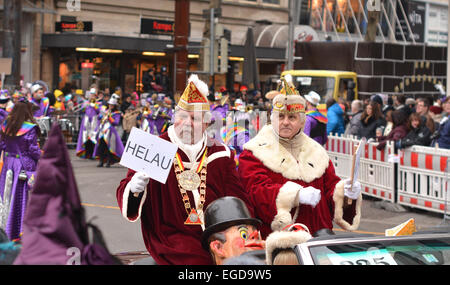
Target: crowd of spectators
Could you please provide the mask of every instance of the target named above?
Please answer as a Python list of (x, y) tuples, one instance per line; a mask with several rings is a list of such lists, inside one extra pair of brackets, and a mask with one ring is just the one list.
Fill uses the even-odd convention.
[[(389, 97), (383, 94), (374, 94), (366, 101), (354, 100), (351, 102), (343, 102), (339, 103), (331, 99), (327, 102), (328, 112), (328, 124), (327, 129), (328, 133), (352, 135), (358, 138), (364, 137), (369, 141), (374, 141), (379, 142), (378, 147), (381, 150), (389, 140), (394, 141), (396, 149), (400, 149), (415, 145), (429, 146), (450, 149), (450, 124), (449, 120), (450, 110), (450, 97), (441, 97), (434, 101), (432, 97), (408, 98), (402, 94)], [(348, 113), (343, 111), (348, 109)], [(339, 106), (339, 109), (333, 106)]]

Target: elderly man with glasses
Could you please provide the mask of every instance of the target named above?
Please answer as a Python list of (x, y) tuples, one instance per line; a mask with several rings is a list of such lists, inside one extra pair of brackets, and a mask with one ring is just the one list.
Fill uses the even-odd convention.
[[(271, 118), (271, 125), (265, 125), (256, 136), (244, 145), (244, 149), (239, 158), (239, 173), (242, 183), (249, 193), (255, 208), (255, 218), (262, 220), (261, 234), (264, 239), (273, 231), (280, 230), (283, 225), (294, 223), (301, 223), (306, 225), (313, 233), (323, 228), (332, 229), (334, 223), (347, 230), (356, 230), (359, 224), (362, 198), (360, 193), (361, 189), (359, 182), (354, 183), (353, 188), (349, 179), (342, 180), (336, 175), (333, 164), (324, 148), (318, 143), (303, 133), (305, 122), (305, 100), (297, 91), (290, 80), (282, 78), (283, 87), (278, 95), (274, 97)], [(357, 200), (350, 204), (347, 199)]]

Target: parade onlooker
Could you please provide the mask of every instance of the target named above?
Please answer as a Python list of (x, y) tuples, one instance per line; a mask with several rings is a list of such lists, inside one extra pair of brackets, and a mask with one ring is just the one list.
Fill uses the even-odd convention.
[(385, 126), (386, 122), (383, 117), (380, 108), (380, 104), (374, 101), (370, 101), (370, 102), (365, 108), (361, 116), (360, 123), (361, 121), (361, 126), (359, 129), (358, 137), (363, 138), (364, 136), (367, 140), (376, 138), (376, 129), (380, 127)]
[(429, 112), (430, 103), (428, 99), (422, 97), (417, 99), (416, 106), (416, 112), (421, 116), (425, 118), (426, 122), (425, 124), (432, 134), (435, 130), (437, 125), (434, 121)]
[(407, 98), (405, 102), (405, 105), (409, 108), (411, 113), (415, 112), (415, 110), (416, 100), (415, 100), (412, 98)]
[(167, 94), (170, 84), (170, 79), (167, 73), (167, 68), (166, 66), (162, 66), (160, 69), (160, 72), (157, 73), (155, 77), (155, 80), (156, 84), (160, 85), (162, 88), (161, 92)]
[(327, 134), (331, 134), (329, 133), (340, 135), (344, 133), (345, 131), (344, 115), (344, 111), (340, 105), (332, 98), (331, 98), (326, 101), (327, 109), (327, 116), (328, 120), (327, 125)]
[(155, 76), (153, 68), (151, 68), (146, 71), (148, 72), (144, 72), (142, 79), (143, 88), (143, 92), (152, 94), (154, 91), (153, 87), (152, 86), (152, 82), (154, 85), (155, 81)]
[(415, 145), (429, 146), (431, 141), (431, 132), (425, 124), (425, 118), (418, 113), (412, 113), (409, 118), (408, 123), (408, 127), (409, 131), (407, 135), (402, 139), (396, 142), (396, 146), (399, 150), (399, 148), (406, 148)]
[(436, 103), (432, 106), (430, 106), (429, 113), (433, 120), (434, 120), (436, 128), (435, 127), (436, 131), (442, 118), (444, 114), (443, 115), (443, 110), (441, 106), (440, 105), (436, 105)]
[(391, 132), (390, 132), (388, 136), (376, 137), (379, 142), (377, 149), (382, 150), (386, 145), (387, 141), (392, 141), (396, 142), (404, 138), (408, 134), (408, 130), (407, 123), (408, 117), (404, 111), (402, 110), (396, 110), (392, 112), (392, 116), (393, 128)]
[(445, 115), (442, 119), (439, 125), (439, 127), (437, 133), (437, 137), (434, 138), (432, 145), (433, 146), (434, 146), (436, 142), (440, 148), (450, 149), (450, 95), (443, 100), (442, 104), (443, 112)]
[(361, 100), (352, 100), (351, 107), (351, 114), (349, 117), (350, 120), (346, 127), (345, 134), (348, 135), (358, 136), (359, 135), (361, 126), (362, 126), (361, 121), (361, 117), (363, 110), (363, 104)]
[(328, 119), (325, 115), (318, 111), (317, 106), (320, 102), (320, 95), (313, 91), (311, 91), (303, 97), (306, 99), (306, 120), (303, 132), (310, 137), (322, 145), (324, 145), (327, 141), (327, 129), (326, 131)]
[(4, 212), (0, 214), (0, 226), (4, 228), (10, 240), (18, 239), (22, 232), (22, 224), (27, 204), (29, 192), (34, 182), (34, 172), (41, 153), (38, 143), (38, 138), (40, 130), (36, 123), (32, 113), (32, 104), (28, 102), (25, 98), (21, 98), (14, 106), (11, 112), (3, 124), (0, 133), (0, 150), (4, 155), (4, 162), (0, 176), (0, 193), (2, 200)]
[(123, 134), (121, 139), (122, 139), (123, 144), (125, 145), (127, 141), (132, 128), (137, 126), (137, 118), (140, 112), (140, 111), (136, 109), (133, 105), (130, 105), (127, 110), (125, 110), (122, 121)]
[(393, 127), (392, 114), (394, 110), (392, 109), (391, 109), (387, 111), (385, 115), (386, 124), (382, 131), (382, 135), (380, 136), (388, 136), (391, 131), (392, 131)]
[(411, 110), (407, 104), (406, 106), (406, 98), (404, 94), (399, 94), (394, 96), (394, 106), (395, 110), (400, 110), (404, 112), (407, 118), (408, 118), (412, 111)]
[(115, 98), (111, 98), (108, 103), (108, 109), (103, 113), (99, 114), (100, 123), (96, 131), (96, 144), (94, 150), (94, 157), (99, 159), (99, 163), (96, 167), (102, 167), (106, 161), (106, 167), (109, 167), (113, 164), (119, 161), (122, 155), (124, 148), (122, 141), (116, 129), (120, 122), (121, 117), (121, 113), (118, 109), (118, 103)]
[(125, 114), (126, 110), (132, 105), (132, 98), (130, 94), (125, 94), (123, 98), (123, 101), (121, 105), (120, 106), (120, 110), (122, 114)]
[(386, 94), (385, 99), (386, 97), (385, 102), (383, 99), (383, 105), (382, 112), (385, 117), (388, 111), (393, 111), (394, 109), (393, 104), (393, 100), (391, 96), (387, 96)]

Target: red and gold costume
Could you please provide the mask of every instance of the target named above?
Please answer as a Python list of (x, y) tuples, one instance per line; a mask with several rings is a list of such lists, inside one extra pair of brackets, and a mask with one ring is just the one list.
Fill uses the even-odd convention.
[[(241, 184), (237, 173), (233, 154), (227, 146), (207, 137), (205, 131), (202, 139), (194, 145), (199, 147), (192, 153), (186, 153), (192, 150), (192, 145), (184, 145), (177, 136), (174, 126), (170, 126), (167, 132), (159, 137), (178, 145), (178, 156), (175, 158), (165, 185), (151, 178), (145, 190), (136, 197), (130, 190), (130, 181), (135, 173), (133, 170), (129, 170), (126, 177), (121, 181), (116, 193), (119, 206), (124, 217), (131, 222), (136, 222), (140, 217), (143, 239), (147, 249), (158, 265), (208, 265), (213, 264), (210, 253), (201, 246), (201, 239), (203, 230), (203, 211), (212, 201), (224, 196), (234, 196), (243, 200), (247, 205), (250, 211), (253, 212), (249, 199)], [(203, 158), (204, 168), (201, 177), (201, 186), (191, 191), (180, 191), (182, 183), (176, 173), (185, 170), (196, 171)], [(200, 111), (209, 110), (208, 100), (199, 99), (199, 96), (207, 97), (195, 88), (194, 91), (185, 92), (178, 106), (183, 109), (188, 111), (192, 108)], [(196, 219), (189, 220), (190, 215), (186, 207), (186, 202), (197, 212), (202, 224), (196, 224)], [(194, 87), (190, 82), (188, 88), (192, 89)], [(180, 159), (183, 167), (180, 166)]]
[[(255, 218), (262, 220), (261, 233), (264, 239), (274, 230), (280, 230), (285, 224), (300, 223), (304, 224), (310, 229), (311, 233), (324, 228), (332, 229), (333, 221), (346, 230), (354, 230), (358, 227), (360, 219), (361, 196), (350, 205), (344, 204), (344, 183), (335, 173), (334, 166), (324, 148), (301, 131), (291, 139), (284, 139), (278, 136), (272, 125), (265, 125), (256, 136), (244, 145), (244, 149), (239, 158), (239, 167), (238, 172), (244, 187), (248, 191), (254, 206)], [(291, 90), (286, 83), (284, 91), (273, 99), (273, 112), (300, 113), (304, 116), (304, 100), (293, 87)], [(315, 207), (299, 203), (299, 196), (302, 189), (311, 186), (321, 191), (321, 199)]]

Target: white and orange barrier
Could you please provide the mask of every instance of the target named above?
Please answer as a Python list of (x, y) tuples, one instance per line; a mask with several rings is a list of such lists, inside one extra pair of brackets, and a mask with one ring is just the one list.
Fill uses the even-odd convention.
[[(376, 149), (377, 143), (367, 143), (361, 158), (358, 180), (361, 184), (363, 194), (407, 206), (437, 212), (450, 212), (450, 150), (420, 146), (415, 146), (399, 151), (399, 155), (395, 155), (393, 142), (389, 142), (382, 151)], [(329, 135), (325, 147), (335, 167), (337, 175), (342, 178), (347, 178), (351, 176), (352, 148), (358, 145), (359, 140), (353, 137), (342, 137)], [(447, 202), (447, 210), (445, 207)]]
[[(395, 175), (394, 162), (390, 158), (394, 151), (393, 143), (388, 143), (383, 150), (376, 149), (377, 143), (366, 143), (360, 161), (358, 180), (361, 184), (363, 193), (364, 194), (393, 202), (395, 201), (394, 191), (395, 183)], [(325, 147), (334, 165), (337, 175), (342, 178), (346, 178), (350, 177), (353, 149), (361, 141), (352, 136), (344, 137), (329, 135), (327, 143)]]
[(399, 152), (400, 156), (400, 161), (398, 167), (397, 187), (398, 191), (398, 203), (402, 205), (423, 209), (436, 212), (445, 212), (445, 202), (450, 202), (449, 170), (447, 165), (450, 164), (450, 150), (428, 147), (414, 146)]

